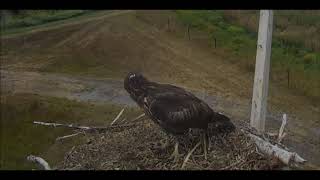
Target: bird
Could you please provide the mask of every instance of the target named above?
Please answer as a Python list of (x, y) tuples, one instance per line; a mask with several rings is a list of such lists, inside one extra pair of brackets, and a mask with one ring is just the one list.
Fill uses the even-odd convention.
[(179, 145), (179, 137), (183, 137), (191, 129), (201, 129), (201, 140), (204, 147), (204, 153), (206, 160), (207, 158), (208, 125), (212, 123), (217, 125), (221, 125), (222, 131), (231, 132), (235, 130), (235, 126), (228, 117), (220, 113), (214, 112), (212, 108), (206, 103), (188, 91), (181, 87), (169, 84), (164, 84), (155, 82), (148, 80), (141, 72), (129, 72), (124, 79), (124, 88), (136, 104), (144, 111), (146, 116), (148, 117), (156, 124), (169, 136), (173, 136), (175, 141), (174, 150), (170, 157), (174, 158), (174, 161), (177, 161), (180, 154), (178, 149)]

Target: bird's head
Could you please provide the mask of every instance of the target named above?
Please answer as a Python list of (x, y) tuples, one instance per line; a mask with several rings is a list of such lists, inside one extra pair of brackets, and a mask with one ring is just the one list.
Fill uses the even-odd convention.
[(141, 73), (137, 72), (129, 72), (125, 78), (124, 83), (124, 87), (129, 94), (135, 98), (142, 95), (144, 90), (145, 85), (148, 81), (147, 80)]

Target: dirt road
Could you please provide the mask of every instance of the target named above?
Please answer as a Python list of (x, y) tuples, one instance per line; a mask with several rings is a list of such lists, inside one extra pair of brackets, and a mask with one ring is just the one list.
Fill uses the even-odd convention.
[[(176, 83), (187, 87), (217, 111), (227, 114), (235, 122), (249, 122), (251, 103), (252, 77), (247, 73), (241, 70), (236, 63), (229, 63), (222, 57), (214, 52), (202, 42), (197, 43), (184, 38), (180, 38), (173, 33), (165, 31), (166, 18), (160, 13), (158, 17), (149, 12), (139, 18), (130, 11), (121, 11), (94, 18), (98, 21), (85, 20), (67, 23), (58, 27), (50, 27), (31, 31), (28, 36), (12, 38), (3, 38), (7, 51), (1, 54), (1, 92), (16, 93), (22, 92), (57, 97), (64, 97), (75, 100), (96, 103), (114, 103), (131, 106), (135, 105), (123, 88), (122, 79), (115, 80), (122, 77), (124, 73), (132, 69), (139, 69), (155, 80), (170, 83)], [(271, 83), (270, 88), (270, 105), (273, 109), (269, 110), (266, 124), (268, 131), (277, 131), (281, 124), (280, 120), (284, 111), (282, 105), (289, 108), (284, 112), (288, 113), (288, 135), (283, 142), (296, 151), (311, 162), (320, 166), (320, 147), (319, 108), (305, 101), (303, 97), (279, 88)], [(175, 32), (182, 34), (186, 30), (175, 24)], [(109, 77), (113, 79), (96, 79), (97, 77)], [(206, 89), (210, 94), (203, 93), (200, 89)], [(131, 15), (127, 16), (114, 17), (123, 14)], [(149, 17), (149, 22), (142, 20)], [(158, 27), (152, 24), (159, 22)], [(55, 72), (53, 73), (38, 73), (40, 72)], [(163, 22), (156, 18), (162, 18)]]
[[(1, 93), (31, 93), (41, 95), (57, 97), (63, 97), (74, 100), (99, 104), (108, 103), (115, 103), (125, 106), (135, 106), (135, 104), (130, 98), (124, 89), (122, 80), (104, 79), (96, 79), (85, 77), (73, 77), (64, 75), (48, 73), (28, 72), (17, 72), (1, 70)], [(233, 121), (237, 123), (244, 122), (248, 122), (250, 115), (250, 103), (245, 104), (236, 100), (230, 101), (204, 93), (188, 89), (192, 92), (205, 101), (215, 110), (226, 114), (231, 117)], [(297, 143), (295, 138), (289, 137), (288, 138), (285, 143), (286, 143), (312, 162), (316, 163), (320, 154), (317, 148), (319, 145), (319, 139), (315, 138), (310, 138), (306, 141)], [(276, 129), (280, 126), (282, 114), (281, 112), (269, 112), (267, 119), (270, 129)], [(315, 127), (310, 132), (310, 137), (319, 137), (320, 133)], [(290, 121), (298, 121), (291, 118)], [(295, 134), (289, 131), (289, 134)], [(318, 155), (315, 158), (314, 155)]]

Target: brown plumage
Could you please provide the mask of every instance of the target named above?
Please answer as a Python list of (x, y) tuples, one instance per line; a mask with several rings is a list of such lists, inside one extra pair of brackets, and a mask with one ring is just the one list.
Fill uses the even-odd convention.
[(144, 110), (145, 114), (157, 124), (166, 132), (172, 135), (182, 135), (187, 132), (191, 128), (195, 128), (202, 129), (206, 132), (209, 123), (215, 123), (220, 124), (222, 128), (227, 131), (233, 131), (236, 127), (231, 123), (230, 119), (223, 115), (215, 112), (204, 102), (191, 93), (179, 87), (167, 84), (163, 84), (152, 82), (146, 79), (142, 74), (130, 72), (124, 80), (124, 87), (134, 101)]

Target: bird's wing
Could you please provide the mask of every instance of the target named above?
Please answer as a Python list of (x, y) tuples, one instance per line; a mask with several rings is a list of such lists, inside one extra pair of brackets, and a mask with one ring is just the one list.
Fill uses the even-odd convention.
[(183, 129), (191, 127), (195, 127), (204, 122), (198, 122), (205, 120), (207, 116), (211, 113), (209, 107), (198, 99), (191, 96), (181, 96), (177, 94), (173, 94), (169, 95), (163, 96), (148, 100), (147, 97), (145, 101), (148, 107), (149, 113), (158, 123), (163, 125), (178, 129)]

